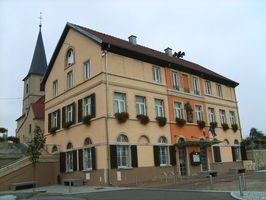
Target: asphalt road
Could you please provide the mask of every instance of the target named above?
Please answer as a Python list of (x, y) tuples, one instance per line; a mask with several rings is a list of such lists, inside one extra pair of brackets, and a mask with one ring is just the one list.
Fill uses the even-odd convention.
[(214, 200), (212, 199), (219, 200), (233, 200), (235, 199), (230, 196), (230, 193), (226, 192), (193, 192), (195, 191), (184, 192), (165, 190), (147, 190), (143, 189), (139, 190), (122, 190), (118, 191), (98, 192), (77, 195), (77, 197), (84, 198), (91, 200), (173, 200)]

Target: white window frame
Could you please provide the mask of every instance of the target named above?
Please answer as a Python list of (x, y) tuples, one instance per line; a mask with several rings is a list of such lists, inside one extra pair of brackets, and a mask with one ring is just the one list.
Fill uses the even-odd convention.
[(88, 80), (91, 76), (91, 70), (90, 61), (87, 61), (85, 64), (84, 62), (83, 73), (84, 80)]
[[(164, 112), (164, 100), (160, 99), (155, 99), (155, 111), (156, 117), (164, 117), (165, 113)], [(158, 103), (160, 104), (157, 104)]]
[[(124, 93), (115, 92), (114, 95), (114, 112), (117, 113), (126, 112), (126, 94)], [(117, 98), (117, 95), (121, 95), (122, 99), (121, 98)]]
[(184, 115), (183, 114), (183, 106), (182, 102), (178, 101), (174, 101), (173, 103), (174, 113), (175, 118), (179, 118), (183, 119)]
[(206, 95), (212, 95), (211, 86), (211, 82), (209, 81), (205, 81), (205, 89)]
[(84, 155), (84, 170), (88, 170), (88, 171), (92, 170), (92, 148), (90, 147), (86, 147), (83, 149)]
[(229, 111), (230, 121), (231, 125), (238, 123), (236, 121), (235, 112), (233, 111)]
[(53, 81), (53, 97), (59, 96), (58, 95), (58, 80), (54, 80), (56, 81)]
[(92, 100), (91, 96), (87, 96), (89, 97), (85, 97), (83, 100), (83, 117), (86, 116), (91, 115), (92, 108), (91, 110), (92, 106)]
[(152, 70), (153, 74), (153, 80), (157, 83), (161, 83), (161, 72), (160, 67), (157, 67), (153, 66)]
[[(203, 121), (204, 120), (203, 111), (203, 106), (201, 105), (196, 104), (195, 106), (195, 110), (196, 120), (199, 121)], [(197, 109), (198, 107), (199, 109), (200, 110)]]
[(129, 168), (130, 164), (130, 149), (128, 144), (128, 140), (126, 136), (125, 135), (121, 135), (117, 138), (117, 142), (122, 144), (117, 145), (116, 149), (117, 151), (117, 167), (120, 168)]
[(57, 127), (58, 116), (57, 115), (58, 113), (57, 112), (53, 112), (52, 115), (52, 123), (51, 127)]
[(220, 84), (216, 84), (216, 92), (218, 97), (222, 98), (223, 96), (222, 90), (222, 86)]
[(71, 104), (67, 106), (66, 111), (66, 117), (67, 115), (66, 119), (67, 117), (67, 122), (73, 121), (73, 104)]
[(193, 90), (195, 95), (200, 95), (200, 94), (199, 79), (197, 77), (193, 76), (192, 79), (193, 86)]
[(172, 88), (176, 90), (179, 90), (179, 81), (178, 72), (174, 71), (171, 72), (172, 84)]
[(72, 149), (66, 152), (66, 172), (73, 172), (74, 167), (73, 162), (73, 153)]
[(209, 120), (210, 123), (215, 122), (216, 122), (215, 113), (215, 112), (214, 108), (210, 108), (209, 106), (208, 110), (208, 114)]
[[(169, 147), (165, 145), (166, 146), (161, 146), (157, 147), (159, 148), (159, 160), (160, 166), (169, 166), (170, 164), (170, 160)], [(166, 144), (167, 142), (166, 138), (164, 137), (160, 137), (158, 142), (161, 144)]]
[(67, 51), (66, 58), (66, 67), (70, 66), (74, 64), (74, 50), (71, 48), (70, 47)]
[(73, 71), (69, 71), (67, 74), (67, 89), (71, 89), (73, 86), (73, 81), (74, 83), (73, 78)]
[[(137, 96), (135, 97), (136, 107), (136, 111), (137, 115), (141, 115), (140, 114), (144, 115), (148, 114), (146, 112), (146, 98), (142, 96)], [(142, 102), (138, 101), (138, 98), (143, 100)]]
[(226, 115), (225, 110), (220, 109), (219, 112), (221, 124), (225, 124), (226, 122)]

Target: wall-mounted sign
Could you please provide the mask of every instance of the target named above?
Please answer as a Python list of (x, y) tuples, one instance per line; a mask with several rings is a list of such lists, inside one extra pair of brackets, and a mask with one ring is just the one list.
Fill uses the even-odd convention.
[(191, 165), (192, 165), (196, 166), (201, 164), (200, 153), (198, 152), (194, 152), (194, 151), (190, 153), (190, 155)]

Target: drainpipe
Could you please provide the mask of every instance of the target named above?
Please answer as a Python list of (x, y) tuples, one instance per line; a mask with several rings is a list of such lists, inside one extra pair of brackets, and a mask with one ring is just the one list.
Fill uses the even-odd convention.
[(106, 139), (107, 155), (108, 174), (108, 184), (111, 185), (112, 185), (112, 177), (110, 155), (110, 151), (109, 134), (108, 120), (109, 116), (109, 82), (108, 72), (107, 53), (108, 53), (106, 49), (105, 51), (104, 49), (103, 56), (105, 56), (105, 85), (106, 109), (105, 126)]

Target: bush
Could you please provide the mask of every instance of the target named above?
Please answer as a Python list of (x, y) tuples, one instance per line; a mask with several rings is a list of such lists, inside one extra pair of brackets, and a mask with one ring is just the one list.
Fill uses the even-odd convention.
[(176, 124), (181, 127), (183, 127), (185, 124), (186, 122), (187, 121), (181, 118), (176, 118)]
[(223, 123), (225, 124), (222, 124), (222, 127), (224, 131), (228, 130), (229, 128), (229, 127), (227, 123)]
[(165, 117), (156, 117), (156, 119), (160, 127), (161, 127), (165, 126), (167, 122), (167, 118)]
[(20, 143), (20, 139), (17, 137), (10, 136), (6, 139), (9, 141), (11, 141), (15, 143)]
[(72, 125), (75, 123), (73, 121), (69, 121), (64, 124), (64, 128), (67, 129)]
[(236, 124), (232, 124), (232, 128), (235, 133), (238, 129), (238, 125)]
[(57, 134), (56, 133), (57, 127), (53, 127), (49, 129), (49, 133), (53, 135)]
[(146, 115), (140, 114), (135, 117), (140, 121), (140, 123), (145, 125), (145, 124), (149, 123), (150, 120), (148, 116)]
[(205, 121), (199, 121), (198, 119), (197, 123), (200, 129), (203, 129), (205, 126), (206, 125)]
[(122, 112), (120, 113), (115, 113), (115, 118), (117, 119), (119, 123), (123, 123), (127, 121), (128, 118), (129, 120), (129, 114), (126, 112)]
[(4, 142), (5, 140), (5, 138), (4, 137), (0, 137), (0, 142)]
[(216, 128), (217, 126), (217, 122), (211, 122), (210, 125), (212, 128)]
[(83, 123), (87, 125), (90, 125), (91, 123), (92, 116), (90, 115), (86, 115), (88, 116), (84, 116), (83, 119)]

